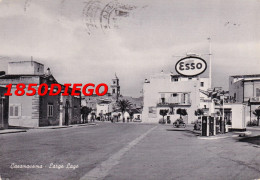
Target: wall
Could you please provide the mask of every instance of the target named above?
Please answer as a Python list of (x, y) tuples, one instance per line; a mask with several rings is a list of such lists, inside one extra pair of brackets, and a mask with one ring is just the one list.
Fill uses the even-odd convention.
[[(37, 103), (38, 99), (37, 95), (33, 96), (29, 96), (23, 95), (25, 96), (19, 96), (13, 95), (9, 97), (9, 125), (12, 126), (32, 127), (38, 127), (39, 125), (39, 118), (38, 114), (39, 110), (38, 105)], [(18, 106), (18, 116), (10, 116), (10, 112), (11, 106)], [(16, 88), (12, 88), (12, 93), (13, 93)]]
[[(200, 95), (199, 91), (200, 85), (200, 81), (198, 80), (180, 81), (176, 82), (172, 81), (170, 76), (171, 75), (162, 73), (163, 74), (155, 75), (151, 76), (151, 78), (150, 83), (144, 83), (143, 89), (144, 97), (144, 105), (142, 115), (142, 122), (153, 123), (158, 123), (159, 119), (161, 118), (158, 114), (160, 113), (157, 109), (157, 104), (159, 100), (160, 94), (161, 93), (179, 93), (177, 92), (185, 93), (189, 93), (190, 95), (190, 100), (191, 104), (189, 105), (176, 105), (175, 109), (179, 108), (183, 108), (187, 110), (188, 114), (188, 123), (190, 123), (196, 119), (195, 115), (194, 114), (195, 110), (199, 107), (200, 103)], [(154, 113), (149, 113), (149, 108), (153, 109)], [(174, 118), (172, 121), (175, 120)]]
[[(0, 129), (5, 128), (3, 129), (7, 129), (9, 124), (8, 118), (9, 112), (9, 98), (8, 96), (4, 96), (4, 93), (6, 93), (6, 88), (0, 87)], [(2, 105), (3, 102), (3, 107)], [(3, 97), (5, 98), (2, 98)]]
[(21, 61), (19, 62), (9, 62), (8, 65), (8, 74), (19, 74), (34, 75), (40, 75), (44, 74), (44, 65), (41, 64), (34, 61)]
[[(50, 96), (46, 95), (44, 96), (40, 96), (39, 98), (39, 102), (38, 102), (40, 110), (39, 119), (39, 126), (55, 126), (59, 125), (60, 108), (59, 103), (60, 99), (60, 95), (54, 96)], [(53, 105), (53, 115), (52, 117), (48, 117), (48, 112), (47, 107), (48, 109), (48, 104), (51, 105)]]
[(68, 125), (73, 124), (79, 124), (81, 121), (81, 115), (80, 111), (81, 105), (81, 99), (79, 97), (69, 96), (61, 96), (60, 103), (60, 121), (63, 121), (58, 124), (62, 125), (66, 125), (65, 122), (65, 111), (66, 101), (70, 102), (69, 103), (68, 112)]
[(260, 97), (260, 81), (245, 81), (244, 84), (244, 101), (248, 101), (249, 98), (256, 97)]
[(235, 102), (241, 102), (242, 104), (243, 100), (243, 95), (244, 91), (243, 84), (243, 80), (235, 81), (233, 77), (230, 77), (229, 80), (229, 94), (234, 101)]

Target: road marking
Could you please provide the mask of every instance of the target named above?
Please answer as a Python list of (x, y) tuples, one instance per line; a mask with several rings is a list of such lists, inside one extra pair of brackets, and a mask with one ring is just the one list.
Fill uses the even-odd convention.
[(80, 180), (92, 180), (103, 179), (107, 176), (109, 172), (114, 166), (118, 164), (123, 155), (137, 144), (144, 138), (152, 131), (156, 128), (158, 127), (156, 126), (147, 131), (143, 134), (138, 137), (129, 143), (124, 147), (104, 161), (99, 165), (87, 173), (82, 177), (81, 176)]

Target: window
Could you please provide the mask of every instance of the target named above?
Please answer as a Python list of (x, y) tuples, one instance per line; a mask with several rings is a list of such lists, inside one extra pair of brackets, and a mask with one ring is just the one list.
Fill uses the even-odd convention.
[(190, 78), (189, 76), (188, 80), (192, 80), (191, 76)]
[(204, 87), (204, 82), (200, 82), (201, 87)]
[(47, 107), (47, 117), (53, 117), (53, 105), (52, 104), (48, 104)]
[(185, 98), (186, 94), (181, 94), (181, 104), (185, 104)]
[(178, 78), (174, 78), (174, 81), (177, 82), (178, 80)]
[(115, 93), (115, 89), (113, 89), (112, 91), (113, 95)]
[(113, 84), (116, 84), (116, 81), (113, 81)]
[(177, 95), (179, 94), (175, 93), (171, 95), (173, 96), (171, 97), (174, 97), (179, 96)]
[(165, 104), (163, 103), (165, 103), (165, 98), (161, 98), (161, 103)]
[(260, 88), (256, 88), (256, 97), (260, 97)]
[(12, 117), (18, 117), (20, 114), (20, 105), (14, 105), (10, 104), (9, 112), (9, 116)]

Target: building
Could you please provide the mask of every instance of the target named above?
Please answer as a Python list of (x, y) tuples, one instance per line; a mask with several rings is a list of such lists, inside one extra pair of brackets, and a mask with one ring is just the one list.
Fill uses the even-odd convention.
[(141, 122), (142, 120), (142, 114), (141, 109), (133, 109), (131, 110), (133, 114), (133, 121), (136, 122)]
[(245, 110), (245, 112), (246, 124), (251, 121), (256, 120), (256, 116), (253, 114), (254, 110), (260, 107), (260, 74), (254, 74), (252, 75), (242, 75), (230, 76), (229, 79), (229, 89), (230, 101), (234, 103), (238, 103), (242, 104), (242, 103), (246, 105)]
[(210, 109), (208, 101), (207, 103), (208, 98), (205, 94), (201, 93), (201, 90), (205, 91), (209, 89), (209, 78), (197, 76), (198, 77), (184, 77), (180, 75), (175, 75), (171, 73), (165, 73), (162, 71), (161, 73), (150, 76), (150, 80), (145, 80), (143, 88), (144, 100), (142, 116), (142, 122), (153, 123), (158, 123), (162, 117), (160, 114), (160, 110), (165, 109), (169, 110), (166, 116), (168, 120), (174, 121), (181, 116), (177, 113), (177, 109), (185, 109), (188, 115), (183, 117), (184, 121), (187, 123), (191, 123), (196, 120), (195, 111), (199, 108), (204, 108)]
[(111, 89), (110, 93), (114, 99), (116, 99), (117, 102), (118, 100), (118, 99), (120, 96), (120, 90), (119, 79), (115, 73), (115, 78), (112, 79), (112, 83), (110, 87), (111, 87)]
[(109, 118), (110, 116), (111, 118), (111, 113), (113, 110), (113, 104), (111, 99), (100, 99), (98, 103), (97, 101), (96, 109), (97, 109), (96, 113), (97, 111), (97, 115), (100, 119), (101, 120), (106, 120), (104, 119), (108, 120)]
[[(48, 93), (44, 96), (39, 96), (37, 92), (34, 96), (26, 96), (28, 95), (18, 96), (14, 95), (14, 91), (16, 90), (16, 85), (20, 83), (26, 84), (26, 90), (29, 84), (37, 84), (38, 86), (43, 83), (47, 84), (50, 87), (51, 84), (59, 84), (51, 73), (49, 67), (46, 73), (44, 73), (44, 65), (39, 63), (35, 61), (22, 61), (18, 62), (10, 62), (8, 65), (8, 74), (0, 76), (0, 84), (4, 86), (12, 83), (12, 89), (11, 91), (13, 95), (9, 97), (9, 125), (15, 126), (32, 127), (63, 125), (66, 125), (80, 123), (80, 115), (81, 97), (71, 96), (61, 96), (61, 94), (54, 96), (49, 96)], [(68, 91), (71, 92), (71, 87)], [(64, 90), (64, 86), (62, 86), (63, 90)]]
[(100, 118), (108, 119), (108, 116), (114, 111), (115, 107), (115, 103), (121, 98), (120, 89), (119, 79), (115, 73), (115, 76), (116, 77), (112, 78), (112, 82), (110, 86), (107, 94), (101, 97), (94, 94), (91, 96), (83, 96), (82, 99), (82, 106), (86, 106), (90, 108), (92, 108), (92, 113), (95, 113), (96, 117)]
[(7, 91), (7, 89), (3, 87), (0, 87), (0, 99), (1, 97), (0, 102), (0, 129), (7, 129), (9, 125), (8, 119), (9, 105), (9, 98), (8, 96), (4, 96), (4, 95)]
[(229, 89), (230, 97), (233, 102), (237, 102), (241, 103), (248, 102), (248, 100), (253, 101), (260, 102), (260, 74), (256, 74), (252, 75), (242, 75), (230, 76), (229, 79)]

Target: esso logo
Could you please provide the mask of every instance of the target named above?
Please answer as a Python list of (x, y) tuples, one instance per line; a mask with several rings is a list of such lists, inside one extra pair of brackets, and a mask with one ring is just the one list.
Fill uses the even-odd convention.
[(180, 75), (187, 76), (194, 76), (202, 74), (207, 68), (207, 64), (205, 60), (199, 57), (196, 57), (191, 56), (183, 58), (176, 63), (175, 68), (176, 72), (180, 74)]

